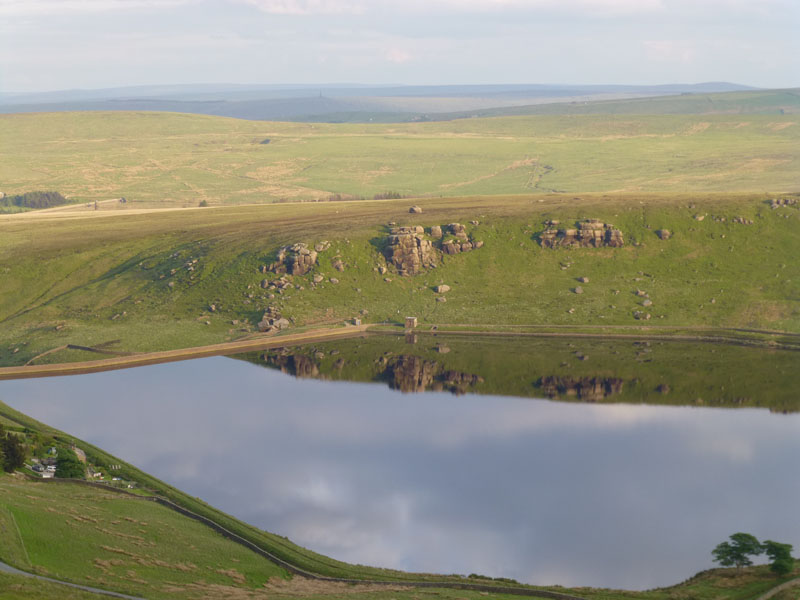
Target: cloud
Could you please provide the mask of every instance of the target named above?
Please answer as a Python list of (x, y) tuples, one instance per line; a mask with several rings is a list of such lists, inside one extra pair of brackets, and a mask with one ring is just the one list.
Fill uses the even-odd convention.
[(400, 48), (391, 48), (386, 51), (384, 55), (387, 61), (397, 64), (403, 64), (413, 59), (413, 55), (409, 52)]
[(357, 0), (235, 0), (241, 3), (249, 4), (266, 13), (284, 15), (321, 15), (344, 14), (361, 14), (366, 12), (367, 3)]
[(643, 42), (647, 57), (652, 60), (671, 62), (691, 63), (695, 58), (697, 54), (695, 44), (689, 41), (681, 40), (649, 40)]
[(762, 0), (758, 2), (743, 0), (707, 0), (704, 5), (690, 0), (409, 0), (399, 3), (394, 0), (227, 0), (234, 3), (251, 5), (266, 13), (288, 15), (387, 15), (421, 15), (444, 14), (456, 15), (473, 14), (510, 14), (538, 12), (545, 15), (549, 13), (596, 17), (612, 17), (622, 15), (670, 14), (709, 12), (719, 15), (720, 11), (763, 13), (774, 13), (787, 8), (787, 0)]
[(144, 9), (161, 9), (191, 3), (196, 0), (0, 0), (0, 15), (8, 17), (23, 16), (52, 16), (62, 14), (99, 13), (124, 10)]

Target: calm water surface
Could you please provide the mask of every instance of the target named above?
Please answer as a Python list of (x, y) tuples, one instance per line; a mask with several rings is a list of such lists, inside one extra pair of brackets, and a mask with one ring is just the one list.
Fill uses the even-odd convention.
[(491, 396), (454, 396), (448, 393), (402, 394), (380, 385), (303, 380), (241, 361), (221, 357), (81, 376), (0, 382), (0, 399), (25, 414), (84, 439), (239, 518), (340, 560), (407, 570), (501, 576), (539, 584), (590, 585), (640, 589), (673, 584), (710, 565), (710, 550), (732, 533), (742, 531), (800, 546), (800, 482), (796, 467), (800, 454), (800, 414), (771, 414), (768, 410), (576, 404)]

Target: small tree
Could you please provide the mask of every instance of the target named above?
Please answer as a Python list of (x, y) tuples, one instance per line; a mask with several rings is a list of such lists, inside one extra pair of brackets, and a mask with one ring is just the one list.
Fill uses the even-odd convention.
[(792, 571), (794, 567), (794, 560), (791, 555), (793, 547), (791, 544), (780, 543), (771, 540), (767, 540), (762, 544), (763, 551), (767, 554), (771, 561), (770, 570), (778, 575), (785, 575)]
[(85, 468), (73, 450), (66, 448), (59, 448), (56, 466), (55, 476), (61, 478), (85, 478)]
[(26, 447), (22, 437), (13, 433), (7, 432), (0, 425), (0, 466), (6, 472), (11, 472), (23, 466), (26, 458)]
[(761, 554), (763, 551), (763, 547), (755, 537), (750, 534), (740, 532), (730, 536), (730, 542), (723, 542), (716, 546), (712, 553), (715, 561), (726, 567), (735, 566), (739, 569), (745, 566), (752, 565), (752, 560), (748, 557)]

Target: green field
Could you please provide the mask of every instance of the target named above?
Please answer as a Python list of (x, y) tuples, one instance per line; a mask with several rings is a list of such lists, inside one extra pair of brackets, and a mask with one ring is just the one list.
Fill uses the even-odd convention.
[(10, 194), (38, 190), (57, 190), (77, 202), (127, 197), (126, 209), (144, 206), (196, 206), (205, 199), (210, 205), (328, 199), (332, 194), (369, 198), (389, 190), (415, 197), (540, 193), (635, 192), (797, 191), (800, 186), (800, 116), (796, 114), (749, 115), (543, 115), (407, 124), (309, 124), (260, 122), (173, 113), (56, 113), (0, 115), (0, 191)]

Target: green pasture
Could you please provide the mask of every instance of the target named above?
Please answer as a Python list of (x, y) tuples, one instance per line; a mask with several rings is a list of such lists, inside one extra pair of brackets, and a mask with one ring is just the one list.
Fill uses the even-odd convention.
[(78, 203), (124, 197), (130, 201), (121, 208), (149, 206), (197, 206), (202, 200), (212, 205), (320, 200), (336, 194), (366, 199), (390, 190), (412, 197), (539, 193), (634, 192), (797, 191), (800, 184), (800, 118), (797, 114), (751, 115), (728, 114), (704, 115), (541, 115), (398, 124), (310, 124), (262, 122), (175, 113), (121, 112), (0, 114), (0, 191), (10, 194), (38, 190), (56, 190)]

